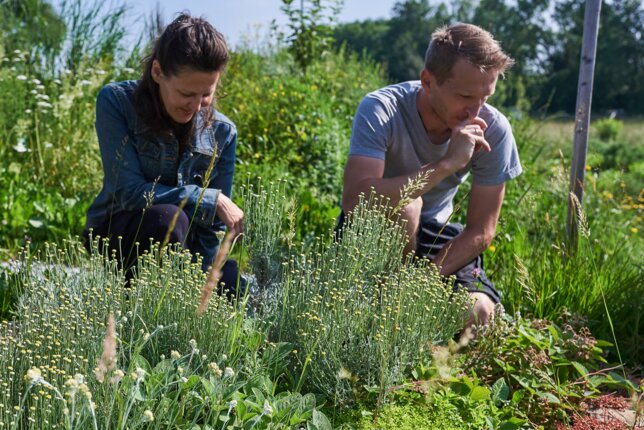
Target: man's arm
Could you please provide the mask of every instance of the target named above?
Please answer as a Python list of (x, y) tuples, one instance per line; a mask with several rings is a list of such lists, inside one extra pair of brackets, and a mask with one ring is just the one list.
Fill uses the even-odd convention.
[(424, 188), (413, 194), (410, 198), (415, 199), (436, 185), (452, 172), (447, 163), (441, 161), (423, 166), (419, 171), (406, 175), (383, 179), (385, 160), (362, 156), (349, 156), (345, 169), (342, 202), (342, 208), (345, 213), (349, 212), (357, 205), (360, 193), (368, 194), (371, 188), (375, 189), (376, 194), (389, 198), (391, 206), (396, 206), (401, 198), (401, 190), (410, 180), (421, 174), (430, 171)]
[(443, 276), (452, 274), (482, 253), (490, 244), (494, 236), (504, 196), (505, 184), (491, 186), (473, 185), (471, 189), (467, 212), (466, 228), (461, 233), (445, 245), (433, 261), (440, 267), (440, 272)]
[(372, 186), (377, 194), (389, 198), (391, 206), (396, 206), (401, 198), (400, 192), (407, 183), (418, 176), (427, 174), (424, 187), (409, 196), (412, 200), (426, 193), (448, 176), (465, 167), (470, 160), (474, 151), (481, 150), (490, 151), (490, 147), (483, 137), (483, 131), (488, 125), (479, 117), (466, 120), (452, 131), (451, 139), (445, 156), (439, 161), (422, 166), (420, 170), (405, 175), (389, 178), (383, 178), (385, 162), (381, 159), (357, 155), (349, 156), (345, 170), (342, 201), (342, 208), (345, 213), (349, 212), (357, 205), (360, 193), (368, 194)]

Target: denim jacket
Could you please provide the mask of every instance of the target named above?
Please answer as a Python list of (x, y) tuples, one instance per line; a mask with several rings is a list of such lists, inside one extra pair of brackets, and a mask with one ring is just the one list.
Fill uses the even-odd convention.
[[(98, 227), (106, 221), (110, 215), (123, 210), (140, 210), (151, 204), (173, 204), (178, 206), (185, 200), (184, 210), (191, 221), (191, 251), (202, 255), (204, 271), (216, 253), (219, 243), (215, 233), (224, 229), (224, 224), (215, 216), (219, 193), (231, 197), (237, 136), (235, 125), (219, 112), (212, 126), (202, 131), (200, 126), (201, 114), (197, 113), (197, 133), (191, 143), (191, 147), (180, 156), (178, 140), (172, 136), (166, 137), (148, 134), (134, 109), (134, 93), (139, 81), (126, 81), (106, 85), (99, 93), (96, 106), (96, 128), (104, 172), (102, 189), (87, 211), (86, 229)], [(206, 173), (215, 150), (217, 151), (213, 169), (207, 179)]]

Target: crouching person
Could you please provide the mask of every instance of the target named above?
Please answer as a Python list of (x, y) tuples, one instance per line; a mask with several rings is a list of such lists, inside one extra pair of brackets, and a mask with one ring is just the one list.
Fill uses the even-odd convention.
[[(518, 176), (522, 170), (510, 124), (504, 115), (485, 101), (495, 92), (496, 81), (514, 62), (487, 31), (471, 24), (458, 24), (436, 30), (431, 38), (419, 80), (392, 85), (370, 93), (361, 101), (354, 118), (349, 154), (345, 169), (341, 219), (356, 206), (359, 196), (373, 188), (375, 192), (388, 198), (394, 207), (401, 200), (401, 189), (411, 180), (419, 176), (426, 177), (425, 186), (410, 196), (414, 199), (403, 211), (408, 237), (406, 251), (431, 260), (438, 266), (442, 275), (455, 275), (455, 288), (465, 288), (473, 300), (473, 309), (466, 326), (487, 323), (493, 315), (495, 304), (500, 302), (499, 294), (485, 273), (482, 253), (492, 243), (504, 196), (505, 182)], [(465, 226), (449, 222), (454, 208), (453, 200), (458, 188), (471, 173), (472, 179)]]

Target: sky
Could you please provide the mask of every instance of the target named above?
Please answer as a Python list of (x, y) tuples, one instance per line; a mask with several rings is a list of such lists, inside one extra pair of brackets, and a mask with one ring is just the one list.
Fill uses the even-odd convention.
[[(143, 22), (140, 18), (149, 16), (155, 9), (158, 2), (167, 25), (178, 11), (188, 10), (191, 14), (204, 17), (224, 35), (230, 46), (237, 46), (243, 39), (243, 35), (266, 34), (273, 19), (277, 20), (278, 24), (283, 24), (286, 20), (280, 9), (282, 2), (278, 0), (121, 0), (130, 8), (127, 17), (131, 38), (137, 35), (143, 30)], [(389, 18), (396, 0), (344, 0), (344, 5), (339, 16), (339, 22), (348, 22), (358, 20), (385, 18)], [(59, 4), (61, 0), (54, 0), (53, 4)], [(299, 0), (294, 0), (295, 5), (299, 4)]]

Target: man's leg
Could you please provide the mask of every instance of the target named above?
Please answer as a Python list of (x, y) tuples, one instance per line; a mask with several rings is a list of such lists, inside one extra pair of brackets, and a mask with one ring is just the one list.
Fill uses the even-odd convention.
[(492, 319), (494, 315), (495, 305), (496, 305), (492, 300), (489, 295), (481, 292), (470, 292), (470, 297), (473, 303), (473, 307), (471, 311), (467, 322), (464, 327), (466, 329), (475, 325), (487, 325)]
[[(416, 249), (416, 240), (418, 231), (420, 224), (420, 217), (422, 209), (422, 198), (419, 197), (403, 208), (401, 212), (400, 219), (406, 221), (405, 226), (405, 230), (408, 240), (404, 250), (404, 255), (408, 254)], [(338, 217), (334, 230), (336, 242), (341, 239), (343, 226), (346, 221), (346, 215), (342, 211)]]
[(419, 197), (405, 206), (401, 212), (401, 220), (406, 221), (405, 226), (405, 230), (408, 240), (404, 250), (404, 255), (407, 255), (412, 252), (416, 251), (417, 245), (417, 235), (419, 230), (421, 213), (423, 204), (422, 198)]
[[(454, 273), (455, 278), (454, 289), (465, 288), (469, 293), (473, 304), (471, 312), (465, 324), (465, 328), (475, 325), (483, 325), (489, 323), (494, 314), (495, 305), (500, 302), (500, 297), (492, 282), (486, 276), (483, 265), (483, 256), (480, 255)], [(421, 225), (416, 239), (417, 243), (416, 254), (419, 258), (426, 257), (432, 260), (448, 242), (458, 235), (463, 230), (463, 226), (459, 224), (452, 224), (442, 225), (434, 222), (421, 220)]]

